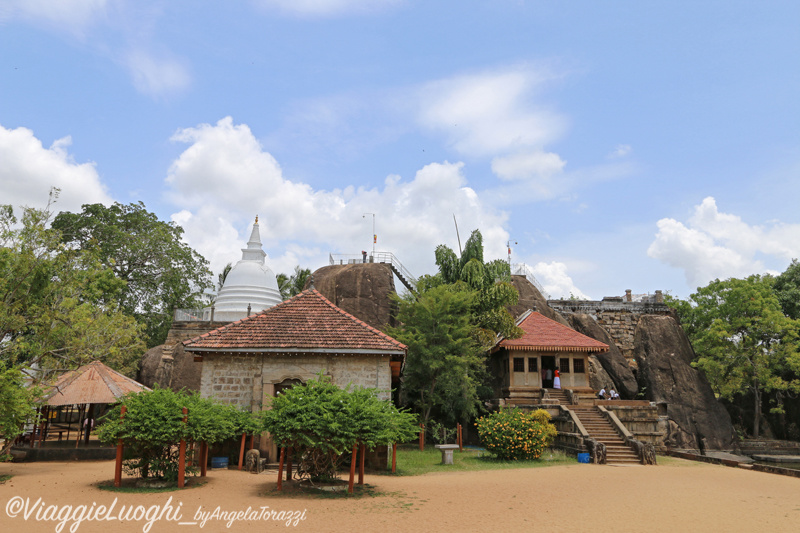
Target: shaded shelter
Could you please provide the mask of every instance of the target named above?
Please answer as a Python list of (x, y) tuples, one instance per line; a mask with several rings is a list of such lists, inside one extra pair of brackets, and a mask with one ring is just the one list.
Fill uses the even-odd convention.
[[(45, 405), (43, 408), (45, 413), (43, 426), (38, 433), (40, 441), (47, 436), (52, 417), (54, 427), (63, 428), (65, 421), (68, 439), (74, 417), (73, 409), (77, 407), (78, 433), (83, 436), (84, 442), (88, 443), (89, 436), (94, 423), (96, 405), (106, 405), (115, 403), (128, 393), (146, 391), (150, 389), (110, 368), (99, 361), (95, 361), (61, 375), (40, 397)], [(51, 417), (50, 412), (66, 406), (67, 410), (60, 419), (57, 415)], [(76, 438), (76, 448), (81, 439)]]

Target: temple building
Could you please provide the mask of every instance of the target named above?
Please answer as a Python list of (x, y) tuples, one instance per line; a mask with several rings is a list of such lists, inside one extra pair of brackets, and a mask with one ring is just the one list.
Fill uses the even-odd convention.
[(525, 333), (518, 339), (500, 339), (492, 349), (491, 366), (499, 385), (496, 391), (496, 398), (504, 400), (504, 405), (529, 405), (539, 403), (545, 390), (554, 388), (553, 378), (556, 370), (560, 371), (560, 389), (589, 395), (593, 393), (588, 376), (588, 357), (593, 354), (603, 353), (609, 350), (608, 345), (580, 333), (534, 311), (528, 311), (518, 319), (517, 324)]
[(256, 217), (250, 237), (247, 243), (247, 248), (242, 249), (242, 259), (235, 264), (229, 272), (212, 307), (204, 309), (204, 320), (219, 322), (231, 322), (272, 307), (282, 301), (276, 277), (272, 270), (266, 265), (266, 254), (263, 249), (259, 231), (258, 217)]
[[(183, 342), (183, 349), (202, 365), (200, 391), (202, 396), (216, 398), (225, 403), (255, 412), (269, 408), (272, 398), (285, 389), (317, 377), (321, 373), (342, 388), (349, 386), (378, 389), (378, 398), (388, 399), (397, 381), (407, 350), (406, 346), (334, 305), (314, 289), (309, 289), (296, 296), (266, 310)], [(262, 439), (259, 449), (273, 459), (276, 449), (269, 439)]]

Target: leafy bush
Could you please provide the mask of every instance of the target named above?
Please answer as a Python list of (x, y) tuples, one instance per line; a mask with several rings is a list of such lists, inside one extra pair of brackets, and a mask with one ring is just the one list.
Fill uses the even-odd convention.
[(557, 433), (554, 425), (550, 423), (550, 416), (547, 411), (540, 409), (529, 414), (516, 408), (502, 410), (480, 418), (475, 422), (481, 442), (490, 453), (500, 459), (507, 460), (525, 460), (538, 459), (545, 448), (551, 445)]
[[(172, 481), (178, 479), (179, 445), (181, 439), (212, 444), (240, 435), (245, 425), (257, 427), (261, 424), (251, 422), (251, 414), (192, 393), (157, 388), (151, 391), (127, 395), (103, 417), (97, 431), (98, 437), (103, 443), (116, 444), (121, 438), (128, 458), (124, 464), (127, 473), (144, 478), (162, 479)], [(120, 421), (120, 411), (123, 404), (127, 407), (125, 418)], [(186, 474), (196, 474), (196, 469), (187, 465)], [(188, 409), (187, 422), (183, 423), (183, 407)]]
[(354, 444), (364, 444), (370, 449), (378, 445), (409, 440), (416, 434), (417, 429), (415, 416), (399, 410), (389, 401), (382, 401), (377, 398), (373, 389), (342, 390), (329, 379), (321, 375), (316, 379), (309, 380), (305, 385), (299, 385), (287, 390), (272, 400), (271, 409), (265, 412), (264, 429), (270, 432), (274, 441), (278, 446), (291, 447), (298, 464), (313, 479), (334, 479), (344, 454), (350, 452)]

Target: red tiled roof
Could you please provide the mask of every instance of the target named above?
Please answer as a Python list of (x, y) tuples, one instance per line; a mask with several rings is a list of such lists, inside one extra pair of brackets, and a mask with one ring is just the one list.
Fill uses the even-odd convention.
[(543, 351), (571, 351), (594, 352), (605, 352), (609, 349), (608, 345), (578, 332), (566, 326), (552, 320), (537, 312), (531, 312), (528, 316), (524, 317), (518, 325), (524, 332), (522, 337), (515, 339), (503, 339), (494, 348), (505, 348), (518, 350)]
[(290, 299), (260, 313), (227, 325), (200, 336), (183, 342), (186, 351), (193, 352), (228, 351), (257, 352), (304, 352), (341, 353), (373, 353), (404, 354), (407, 347), (403, 344), (351, 315), (336, 306), (314, 289), (309, 289)]
[(52, 386), (46, 390), (42, 397), (48, 405), (53, 406), (81, 404), (108, 404), (113, 403), (129, 392), (138, 392), (151, 390), (143, 385), (117, 372), (98, 361), (94, 361), (75, 370), (67, 372), (60, 376)]

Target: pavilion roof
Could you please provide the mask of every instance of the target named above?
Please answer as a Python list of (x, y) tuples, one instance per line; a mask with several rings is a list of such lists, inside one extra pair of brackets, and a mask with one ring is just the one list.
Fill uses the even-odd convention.
[(493, 351), (502, 348), (525, 351), (551, 351), (555, 352), (564, 351), (601, 353), (609, 351), (609, 345), (582, 334), (535, 311), (531, 311), (519, 318), (517, 325), (525, 332), (520, 338), (514, 339), (503, 338), (495, 346)]
[(406, 346), (336, 306), (314, 289), (309, 289), (292, 298), (256, 314), (183, 342), (186, 352), (250, 352), (295, 353), (308, 352), (331, 353), (360, 353), (405, 354)]
[(127, 393), (146, 391), (150, 389), (110, 368), (99, 361), (94, 361), (77, 369), (62, 374), (52, 386), (48, 387), (42, 398), (48, 405), (53, 406), (84, 404), (107, 404), (114, 403)]

